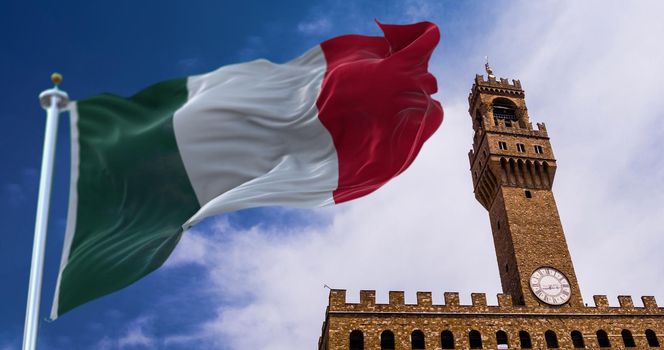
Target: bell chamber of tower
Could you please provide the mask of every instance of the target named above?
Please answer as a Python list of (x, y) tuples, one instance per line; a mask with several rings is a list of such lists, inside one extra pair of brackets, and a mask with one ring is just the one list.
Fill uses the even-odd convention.
[[(389, 291), (389, 303), (377, 303), (375, 290), (360, 290), (359, 303), (348, 303), (344, 289), (331, 289), (318, 346), (318, 350), (528, 349), (641, 349), (660, 348), (664, 331), (664, 308), (659, 307), (653, 296), (641, 296), (642, 306), (635, 305), (631, 296), (618, 295), (618, 306), (610, 306), (606, 295), (593, 295), (594, 307), (584, 304), (552, 190), (557, 166), (550, 140), (544, 122), (533, 127), (526, 107), (524, 91), (519, 80), (496, 79), (487, 63), (487, 78), (476, 75), (468, 100), (474, 136), (469, 156), (474, 196), (488, 212), (503, 292), (496, 297), (497, 303), (491, 303), (483, 293), (471, 293), (471, 305), (462, 304), (457, 292), (444, 292), (442, 300), (436, 301), (430, 292), (416, 292), (416, 304), (406, 304), (403, 291)], [(448, 260), (448, 264), (465, 263)]]

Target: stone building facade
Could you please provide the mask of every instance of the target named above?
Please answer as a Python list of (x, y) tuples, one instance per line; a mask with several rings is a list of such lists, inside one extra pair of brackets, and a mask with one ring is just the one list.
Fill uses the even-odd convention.
[(469, 98), (469, 109), (474, 131), (473, 149), (468, 154), (476, 199), (488, 210), (503, 292), (497, 296), (497, 305), (487, 305), (486, 294), (476, 293), (471, 295), (472, 305), (460, 305), (458, 294), (447, 292), (440, 303), (433, 301), (429, 292), (417, 292), (417, 304), (405, 304), (403, 292), (389, 292), (389, 304), (376, 304), (374, 291), (360, 291), (360, 303), (347, 303), (345, 290), (330, 290), (329, 301), (318, 346), (319, 350), (438, 349), (575, 349), (642, 349), (659, 348), (664, 339), (664, 308), (659, 308), (653, 296), (642, 296), (643, 307), (635, 307), (631, 296), (618, 296), (619, 307), (610, 307), (605, 295), (594, 295), (594, 306), (587, 306), (583, 301), (552, 190), (557, 165), (545, 125), (539, 122), (534, 129), (525, 104), (525, 95), (519, 80), (496, 79), (487, 64), (488, 78), (477, 74)]

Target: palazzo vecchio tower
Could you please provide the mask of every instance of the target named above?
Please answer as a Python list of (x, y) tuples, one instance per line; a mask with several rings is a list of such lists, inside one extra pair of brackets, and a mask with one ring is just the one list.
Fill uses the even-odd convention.
[(474, 135), (469, 157), (475, 197), (488, 212), (503, 292), (497, 295), (497, 305), (488, 305), (485, 293), (471, 293), (472, 305), (460, 305), (458, 293), (446, 292), (440, 302), (432, 300), (430, 292), (417, 292), (417, 304), (405, 304), (403, 291), (389, 291), (389, 304), (376, 304), (374, 290), (360, 290), (360, 303), (346, 303), (346, 290), (331, 289), (318, 350), (495, 349), (624, 349), (628, 348), (641, 349), (659, 348), (664, 330), (664, 308), (659, 308), (653, 296), (641, 296), (643, 306), (635, 307), (631, 296), (618, 296), (619, 307), (610, 307), (606, 295), (594, 295), (594, 307), (584, 304), (552, 190), (557, 165), (544, 123), (532, 124), (526, 107), (524, 91), (519, 80), (496, 79), (487, 63), (487, 77), (476, 75), (468, 100)]

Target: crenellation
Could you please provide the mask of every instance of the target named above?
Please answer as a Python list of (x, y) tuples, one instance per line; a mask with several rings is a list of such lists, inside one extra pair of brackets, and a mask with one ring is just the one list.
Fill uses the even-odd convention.
[(472, 306), (477, 307), (482, 307), (487, 306), (487, 301), (486, 294), (484, 293), (471, 293), (471, 296)]
[(501, 307), (509, 307), (513, 306), (513, 303), (512, 296), (508, 294), (500, 293), (498, 295), (497, 293), (498, 306)]
[(388, 297), (390, 306), (401, 306), (405, 305), (405, 301), (404, 292), (402, 291), (389, 291)]
[(361, 290), (360, 293), (360, 305), (366, 307), (374, 307), (376, 304), (376, 294), (375, 290)]
[(489, 305), (486, 293), (471, 293), (471, 305), (461, 304), (459, 292), (444, 292), (444, 304), (433, 304), (432, 292), (416, 291), (417, 304), (405, 304), (405, 291), (389, 291), (388, 303), (376, 304), (376, 290), (361, 290), (359, 303), (346, 302), (346, 290), (332, 289), (330, 293), (330, 303), (328, 312), (403, 312), (407, 313), (432, 312), (470, 314), (475, 313), (479, 314), (488, 313), (506, 314), (515, 313), (526, 315), (530, 313), (539, 314), (543, 313), (548, 314), (601, 314), (612, 315), (624, 313), (650, 315), (660, 315), (664, 318), (664, 308), (659, 308), (653, 295), (640, 297), (645, 307), (635, 307), (631, 296), (624, 295), (618, 296), (619, 306), (614, 308), (610, 306), (606, 295), (593, 295), (595, 306), (572, 306), (563, 308), (551, 309), (543, 305), (526, 307), (518, 305), (514, 305), (513, 298), (510, 294), (500, 293), (496, 295), (498, 305)]
[(656, 310), (659, 308), (656, 300), (654, 296), (642, 296), (641, 299), (643, 303), (645, 309), (650, 310)]
[(459, 293), (457, 292), (444, 292), (444, 298), (445, 306), (459, 306), (460, 304)]
[(428, 307), (432, 306), (432, 293), (430, 292), (423, 292), (419, 291), (416, 293), (417, 299), (417, 306), (424, 307)]
[(546, 132), (546, 126), (544, 122), (540, 122), (542, 123), (536, 123), (537, 126), (539, 131), (542, 131)]
[(593, 295), (593, 298), (595, 305), (596, 308), (600, 309), (609, 307), (609, 304), (608, 299), (606, 295)]
[(338, 309), (344, 308), (346, 305), (346, 290), (342, 289), (331, 289), (329, 295), (329, 305), (331, 308)]
[(631, 296), (627, 295), (619, 295), (618, 298), (619, 304), (621, 308), (633, 309), (634, 308), (634, 304)]

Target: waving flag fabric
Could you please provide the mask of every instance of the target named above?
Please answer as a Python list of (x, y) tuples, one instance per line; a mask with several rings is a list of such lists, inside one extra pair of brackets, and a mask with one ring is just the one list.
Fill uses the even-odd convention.
[(430, 96), (437, 91), (436, 79), (428, 72), (428, 61), (439, 39), (438, 29), (433, 23), (424, 22), (411, 25), (381, 25), (385, 37), (350, 35), (333, 38), (311, 49), (300, 57), (283, 64), (260, 60), (223, 67), (211, 73), (158, 83), (129, 98), (105, 94), (78, 101), (70, 106), (72, 137), (72, 166), (69, 214), (61, 265), (51, 315), (53, 319), (76, 306), (127, 286), (162, 265), (177, 243), (183, 231), (208, 216), (250, 207), (277, 205), (300, 207), (315, 207), (344, 202), (371, 193), (402, 172), (411, 164), (425, 142), (442, 123), (442, 107)]

